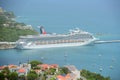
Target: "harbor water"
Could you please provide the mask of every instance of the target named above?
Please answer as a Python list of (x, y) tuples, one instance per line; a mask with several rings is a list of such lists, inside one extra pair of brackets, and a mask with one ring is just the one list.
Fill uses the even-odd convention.
[[(27, 1), (23, 0), (18, 1), (14, 0), (13, 1), (7, 0), (0, 1), (0, 6), (4, 8), (5, 10), (9, 11), (13, 11), (17, 17), (16, 20), (20, 22), (23, 22), (29, 25), (32, 25), (35, 30), (39, 31), (39, 30), (37, 26), (43, 25), (47, 33), (53, 32), (59, 34), (59, 33), (63, 34), (68, 32), (69, 29), (72, 29), (77, 27), (83, 30), (93, 33), (93, 35), (103, 41), (108, 40), (120, 40), (120, 14), (119, 6), (120, 8), (120, 1), (116, 0), (102, 0), (98, 1), (80, 0), (70, 0), (72, 1), (66, 0), (67, 1), (62, 0), (58, 1), (54, 0), (37, 0), (35, 1), (31, 0)], [(94, 72), (99, 73), (105, 76), (109, 76), (113, 80), (120, 80), (120, 75), (119, 77), (120, 71), (120, 43), (104, 43), (102, 44), (97, 44), (85, 46), (74, 47), (54, 48), (45, 49), (25, 50), (12, 49), (4, 50), (0, 50), (0, 65), (15, 64), (19, 64), (19, 62), (27, 62), (31, 60), (37, 60), (41, 61), (45, 63), (51, 64), (53, 63), (61, 65), (59, 66), (70, 65), (75, 65), (79, 70), (84, 69), (90, 70), (90, 71)]]

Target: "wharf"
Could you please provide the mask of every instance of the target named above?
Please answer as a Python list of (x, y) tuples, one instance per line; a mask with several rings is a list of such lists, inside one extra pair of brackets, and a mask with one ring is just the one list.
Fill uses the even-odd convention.
[(16, 44), (16, 42), (0, 42), (0, 44)]
[(10, 49), (15, 48), (16, 44), (16, 42), (0, 42), (0, 49)]
[(108, 43), (119, 43), (120, 41), (120, 40), (109, 40), (105, 41), (96, 41), (93, 43), (97, 44)]

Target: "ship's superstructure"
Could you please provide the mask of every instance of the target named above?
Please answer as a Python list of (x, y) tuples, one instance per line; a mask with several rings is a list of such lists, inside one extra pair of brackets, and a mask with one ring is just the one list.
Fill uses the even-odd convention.
[(51, 34), (47, 34), (43, 27), (40, 28), (41, 34), (39, 35), (33, 35), (21, 36), (19, 40), (17, 42), (16, 48), (23, 49), (32, 49), (45, 48), (60, 47), (76, 46), (80, 46), (89, 44), (95, 41), (96, 39), (92, 34), (85, 31), (83, 31), (77, 28), (73, 30), (70, 30), (68, 34), (57, 34), (55, 33)]

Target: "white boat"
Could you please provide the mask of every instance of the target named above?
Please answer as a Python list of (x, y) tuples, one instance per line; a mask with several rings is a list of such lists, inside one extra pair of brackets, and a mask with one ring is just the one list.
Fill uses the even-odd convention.
[(44, 29), (43, 27), (40, 28), (41, 34), (37, 35), (33, 35), (21, 36), (19, 40), (17, 41), (16, 48), (21, 49), (32, 49), (47, 48), (60, 47), (64, 47), (77, 46), (81, 46), (90, 44), (96, 40), (96, 39), (91, 33), (84, 31), (81, 30), (77, 28), (73, 30), (70, 30), (68, 34), (57, 34), (55, 33), (51, 34), (47, 34)]

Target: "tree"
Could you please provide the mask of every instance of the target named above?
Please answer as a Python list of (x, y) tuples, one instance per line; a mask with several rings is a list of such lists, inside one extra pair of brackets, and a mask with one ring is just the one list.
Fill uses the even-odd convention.
[(5, 67), (2, 71), (1, 73), (3, 73), (5, 77), (5, 78), (9, 79), (9, 77), (10, 71), (8, 67)]
[(50, 70), (50, 74), (54, 75), (56, 71), (56, 69), (52, 68), (48, 69)]
[(11, 73), (10, 72), (9, 68), (7, 67), (5, 67), (2, 71), (2, 73), (7, 74)]
[(27, 75), (27, 80), (34, 80), (38, 78), (38, 74), (34, 71), (30, 71)]
[(3, 27), (3, 24), (7, 22), (7, 18), (3, 15), (0, 15), (0, 26)]
[(0, 80), (5, 80), (5, 78), (4, 74), (0, 72)]
[(25, 80), (25, 75), (20, 75), (19, 78), (19, 80)]
[(53, 77), (51, 78), (49, 79), (51, 80), (57, 80)]
[(7, 27), (0, 27), (0, 41), (15, 41), (19, 39), (19, 36), (32, 35), (36, 34), (38, 33), (34, 30), (30, 30), (28, 29), (26, 30), (22, 29), (18, 29), (14, 27), (15, 28)]
[(29, 73), (38, 74), (36, 72), (31, 70)]
[(87, 80), (110, 80), (110, 77), (105, 77), (99, 74), (91, 72), (87, 70), (83, 69), (81, 72), (81, 76), (85, 77)]
[(42, 76), (42, 80), (46, 80), (46, 77), (44, 76)]
[(15, 18), (15, 16), (13, 12), (12, 11), (10, 12), (4, 12), (4, 15), (8, 17), (9, 19), (14, 18)]
[(16, 72), (12, 72), (11, 74), (10, 72), (9, 80), (18, 80), (18, 74)]
[(35, 61), (32, 61), (30, 62), (32, 69), (38, 65), (38, 64), (42, 64), (42, 62), (34, 60)]
[(28, 73), (27, 78), (27, 80), (34, 80), (38, 78), (38, 75), (33, 73)]
[(34, 35), (38, 34), (38, 32), (30, 28), (27, 28), (25, 23), (20, 23), (13, 20), (15, 17), (14, 13), (13, 12), (9, 12), (5, 11), (7, 12), (0, 13), (0, 41), (6, 41), (10, 42), (17, 41), (19, 38), (19, 36)]
[(59, 68), (65, 73), (63, 74), (67, 74), (71, 72), (67, 69), (69, 68), (63, 67)]

